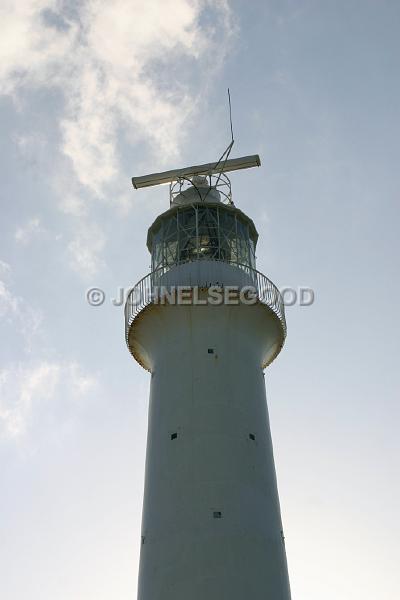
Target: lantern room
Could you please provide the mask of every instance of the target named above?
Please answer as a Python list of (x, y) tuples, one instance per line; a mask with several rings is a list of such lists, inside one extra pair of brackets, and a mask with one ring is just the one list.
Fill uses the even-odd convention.
[(258, 234), (252, 220), (232, 204), (230, 193), (226, 192), (226, 176), (214, 182), (211, 177), (194, 177), (180, 184), (180, 189), (176, 190), (176, 184), (171, 187), (171, 208), (159, 216), (149, 229), (147, 243), (152, 259), (152, 272), (160, 269), (164, 272), (178, 264), (200, 260), (214, 260), (227, 262), (242, 267), (255, 268), (255, 252)]

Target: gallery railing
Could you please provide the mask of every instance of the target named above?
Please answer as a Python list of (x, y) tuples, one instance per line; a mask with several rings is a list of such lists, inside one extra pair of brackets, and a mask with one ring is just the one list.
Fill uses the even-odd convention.
[[(130, 328), (132, 323), (137, 315), (148, 305), (153, 303), (162, 279), (162, 275), (168, 270), (164, 267), (161, 267), (142, 278), (130, 291), (127, 297), (125, 308), (125, 332), (127, 343)], [(234, 262), (221, 261), (243, 271), (249, 276), (249, 280), (254, 288), (258, 301), (270, 308), (280, 320), (284, 334), (286, 338), (286, 324), (283, 297), (276, 286), (262, 273), (248, 266)]]

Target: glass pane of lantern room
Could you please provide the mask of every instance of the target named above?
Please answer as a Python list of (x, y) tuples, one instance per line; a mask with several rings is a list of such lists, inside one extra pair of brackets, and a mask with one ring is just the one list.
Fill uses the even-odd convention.
[(250, 261), (250, 265), (254, 270), (255, 268), (255, 244), (252, 238), (249, 239)]
[(183, 228), (184, 229), (196, 228), (196, 215), (195, 211), (193, 207), (188, 208), (180, 209), (177, 214), (178, 222), (179, 229)]
[(177, 250), (178, 246), (177, 240), (173, 240), (165, 243), (165, 263), (170, 267), (177, 264), (178, 262)]
[(199, 227), (203, 225), (210, 227), (218, 227), (218, 221), (217, 208), (203, 207), (198, 207), (198, 221)]
[(239, 263), (246, 266), (250, 266), (249, 239), (249, 233), (248, 224), (240, 220), (242, 219), (237, 219), (237, 237), (238, 259)]
[(185, 262), (191, 260), (195, 260), (195, 255), (194, 255), (197, 245), (196, 230), (194, 228), (186, 230), (179, 230), (179, 262)]
[(185, 262), (193, 260), (193, 251), (196, 247), (197, 242), (196, 239), (196, 212), (194, 207), (186, 207), (179, 210), (177, 214), (178, 222), (178, 238), (179, 242), (178, 245), (179, 251), (178, 262)]
[(247, 240), (249, 236), (247, 223), (242, 222), (238, 217), (237, 222), (237, 233), (238, 237), (242, 239)]
[(230, 213), (223, 209), (219, 211), (219, 232), (220, 254), (221, 261), (222, 260), (230, 262), (236, 262), (237, 258), (235, 250), (236, 246), (236, 223), (234, 214)]
[(162, 265), (163, 248), (162, 233), (162, 229), (161, 226), (153, 236), (151, 244), (152, 254), (152, 269), (153, 271), (158, 268)]

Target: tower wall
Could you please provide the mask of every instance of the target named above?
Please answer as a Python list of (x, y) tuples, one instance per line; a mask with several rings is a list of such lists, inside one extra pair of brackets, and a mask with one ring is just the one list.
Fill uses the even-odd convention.
[(145, 356), (152, 374), (150, 400), (138, 600), (290, 600), (290, 594), (262, 366), (266, 349), (280, 344), (277, 319), (266, 306), (258, 304), (250, 306), (150, 306), (136, 318), (132, 328), (131, 340)]

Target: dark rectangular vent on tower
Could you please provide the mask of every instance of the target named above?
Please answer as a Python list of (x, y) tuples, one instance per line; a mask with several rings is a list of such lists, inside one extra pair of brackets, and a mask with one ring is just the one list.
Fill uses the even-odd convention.
[(222, 518), (222, 512), (220, 511), (214, 511), (213, 513), (213, 517), (214, 519), (218, 519)]
[(255, 434), (251, 433), (250, 432), (249, 437), (251, 440), (255, 441), (256, 438)]
[(214, 349), (212, 348), (208, 348), (208, 354), (213, 354), (214, 353)]
[(176, 432), (174, 433), (172, 433), (170, 437), (171, 437), (171, 440), (173, 440), (177, 439), (178, 435)]

